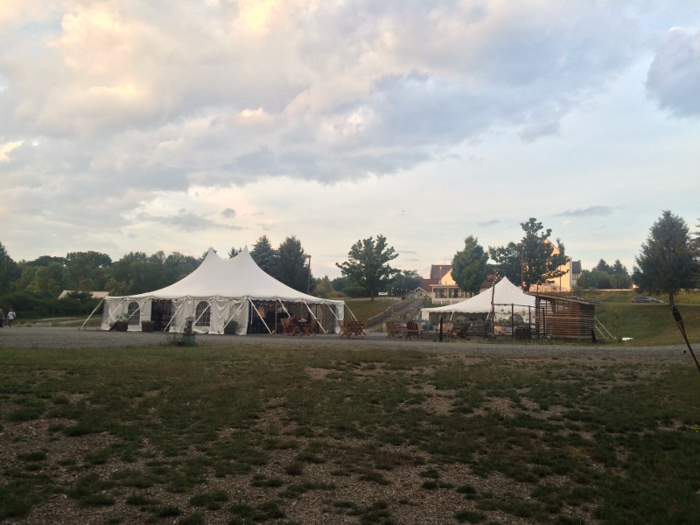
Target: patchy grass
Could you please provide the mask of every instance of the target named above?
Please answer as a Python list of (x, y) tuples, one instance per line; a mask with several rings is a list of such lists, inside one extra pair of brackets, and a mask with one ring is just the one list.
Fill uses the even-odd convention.
[(556, 358), (496, 359), (409, 351), (316, 349), (300, 351), (260, 346), (184, 349), (168, 347), (97, 350), (4, 350), (0, 356), (0, 521), (19, 519), (35, 511), (54, 516), (57, 524), (93, 520), (97, 522), (227, 523), (331, 523), (336, 519), (358, 524), (420, 523), (427, 514), (440, 523), (499, 523), (515, 520), (544, 523), (694, 523), (700, 512), (700, 378), (693, 367), (656, 359), (627, 361), (611, 358), (563, 360)]

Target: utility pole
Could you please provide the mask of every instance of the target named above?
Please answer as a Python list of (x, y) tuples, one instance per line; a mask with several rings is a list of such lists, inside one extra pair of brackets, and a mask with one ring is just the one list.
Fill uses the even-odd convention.
[(525, 287), (524, 280), (524, 243), (521, 242), (516, 245), (520, 248), (520, 258), (521, 280), (521, 288), (525, 291), (527, 291), (523, 288)]
[(305, 255), (306, 258), (308, 258), (307, 277), (307, 295), (310, 294), (310, 269), (311, 255)]

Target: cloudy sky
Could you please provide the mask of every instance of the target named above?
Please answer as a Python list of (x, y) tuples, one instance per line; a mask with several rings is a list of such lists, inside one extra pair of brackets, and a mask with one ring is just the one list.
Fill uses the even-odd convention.
[(521, 238), (520, 223), (535, 216), (564, 241), (568, 254), (588, 267), (603, 258), (631, 264), (652, 223), (668, 208), (694, 226), (700, 222), (700, 11), (698, 1), (553, 1), (199, 0), (0, 0), (0, 240), (15, 260), (79, 250), (98, 250), (117, 258), (132, 250), (200, 254), (210, 245), (222, 252), (268, 235), (275, 245), (295, 234), (311, 256), (315, 274), (337, 276), (334, 263), (343, 261), (355, 240), (383, 233), (400, 254), (396, 265), (425, 272), (431, 262), (449, 262), (467, 235), (475, 235), (485, 247)]

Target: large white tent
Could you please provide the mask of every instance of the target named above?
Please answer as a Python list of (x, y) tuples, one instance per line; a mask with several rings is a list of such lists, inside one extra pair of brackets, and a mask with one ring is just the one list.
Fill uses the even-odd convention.
[[(338, 321), (344, 318), (344, 301), (322, 299), (302, 293), (278, 281), (263, 271), (253, 260), (246, 247), (235, 258), (223, 259), (210, 249), (201, 265), (193, 272), (176, 283), (156, 291), (127, 296), (106, 298), (101, 329), (108, 330), (111, 324), (125, 316), (130, 317), (137, 315), (141, 320), (150, 320), (153, 300), (171, 301), (172, 316), (170, 331), (181, 332), (184, 328), (186, 318), (195, 317), (194, 331), (199, 333), (220, 334), (224, 332), (224, 327), (231, 319), (238, 322), (237, 334), (245, 334), (251, 316), (257, 317), (258, 313), (252, 301), (264, 301), (284, 310), (291, 304), (301, 305), (315, 317), (321, 317), (327, 311), (333, 318), (333, 326), (338, 330)], [(129, 331), (141, 331), (141, 323), (130, 323)], [(309, 305), (324, 305), (328, 308), (316, 308), (315, 314)], [(319, 324), (323, 325), (323, 319), (319, 319)], [(264, 324), (269, 330), (275, 329)]]
[(534, 314), (535, 297), (523, 293), (521, 289), (511, 283), (505, 276), (491, 289), (482, 290), (478, 295), (458, 303), (432, 308), (425, 308), (421, 309), (422, 319), (428, 320), (431, 313), (445, 314), (472, 313), (488, 313), (492, 311), (492, 304), (496, 314), (500, 313), (510, 315), (514, 313), (526, 317), (529, 312), (529, 308), (532, 308)]

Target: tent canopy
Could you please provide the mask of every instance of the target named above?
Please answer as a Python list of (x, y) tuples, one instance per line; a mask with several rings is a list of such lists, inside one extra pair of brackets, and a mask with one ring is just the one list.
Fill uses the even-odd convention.
[(235, 258), (223, 259), (210, 247), (204, 260), (196, 270), (176, 283), (156, 291), (136, 295), (128, 296), (133, 299), (149, 297), (155, 299), (175, 299), (187, 296), (192, 297), (210, 297), (235, 298), (248, 297), (253, 300), (296, 302), (303, 302), (313, 304), (323, 304), (344, 305), (343, 301), (327, 300), (302, 293), (280, 282), (265, 272), (254, 262), (246, 246)]
[(336, 312), (332, 314), (338, 319), (343, 319), (344, 301), (323, 299), (302, 293), (280, 282), (263, 271), (254, 261), (246, 246), (235, 258), (223, 259), (210, 249), (201, 265), (193, 272), (176, 283), (156, 291), (120, 297), (107, 297), (103, 318), (102, 328), (106, 329), (120, 316), (133, 313), (127, 309), (129, 305), (138, 304), (141, 318), (150, 318), (152, 300), (171, 300), (178, 314), (173, 326), (178, 332), (184, 324), (184, 318), (197, 314), (197, 307), (203, 300), (208, 304), (210, 322), (206, 329), (195, 326), (195, 330), (210, 333), (221, 333), (226, 322), (233, 319), (239, 322), (239, 333), (243, 333), (249, 320), (247, 308), (242, 308), (243, 304), (249, 301), (278, 301), (282, 303), (304, 303), (308, 305), (327, 305)]
[(495, 290), (487, 289), (482, 291), (477, 295), (458, 303), (432, 308), (425, 308), (421, 310), (423, 319), (429, 319), (429, 313), (489, 313), (492, 309), (492, 293), (493, 295), (493, 304), (500, 305), (514, 305), (527, 313), (528, 307), (535, 307), (535, 297), (523, 293), (521, 289), (513, 284), (505, 277), (494, 286)]

